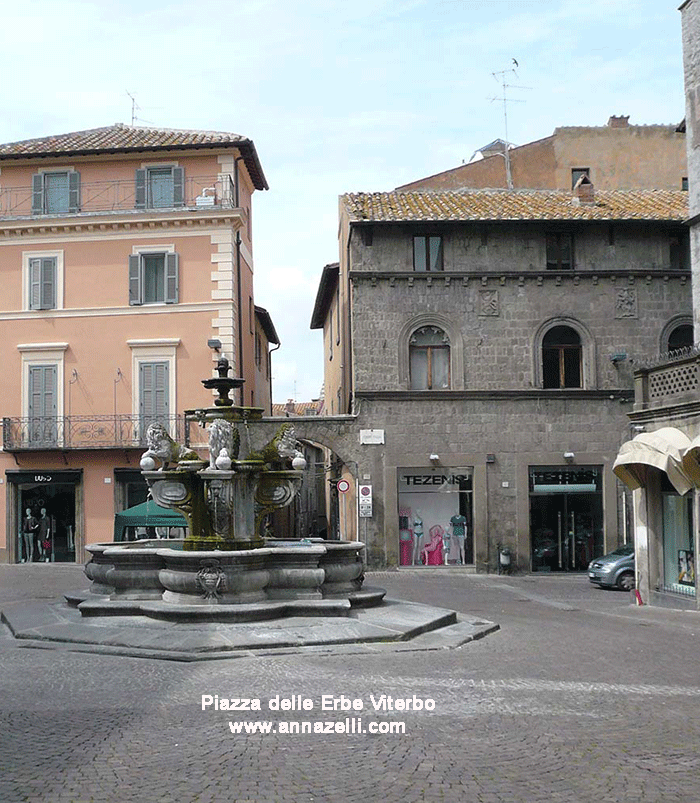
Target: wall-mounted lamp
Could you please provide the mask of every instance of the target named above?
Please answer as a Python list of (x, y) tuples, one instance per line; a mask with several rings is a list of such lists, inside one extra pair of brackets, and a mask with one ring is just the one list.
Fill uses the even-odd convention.
[(436, 453), (431, 453), (429, 457), (429, 459), (431, 463), (436, 464), (440, 462), (440, 458), (438, 454)]
[(219, 352), (222, 346), (221, 340), (217, 339), (208, 339), (207, 344), (209, 348), (217, 352)]
[(615, 353), (610, 356), (610, 361), (614, 364), (616, 364), (627, 360), (627, 353)]
[(564, 452), (563, 456), (566, 461), (573, 461), (575, 457), (575, 453), (570, 451), (566, 451), (568, 452)]
[(632, 423), (631, 428), (635, 433), (639, 433), (646, 432), (646, 426), (642, 424), (633, 424)]

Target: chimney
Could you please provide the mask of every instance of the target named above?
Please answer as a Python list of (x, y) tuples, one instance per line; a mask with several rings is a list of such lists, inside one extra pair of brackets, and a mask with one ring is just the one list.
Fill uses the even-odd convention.
[(617, 116), (614, 115), (609, 118), (607, 125), (611, 128), (625, 128), (629, 127), (629, 115), (623, 116), (625, 115)]
[(295, 414), (295, 403), (293, 399), (288, 399), (285, 405), (285, 415), (288, 417)]
[(583, 204), (591, 205), (595, 203), (595, 195), (594, 186), (589, 177), (584, 174), (579, 179), (573, 189), (574, 201)]

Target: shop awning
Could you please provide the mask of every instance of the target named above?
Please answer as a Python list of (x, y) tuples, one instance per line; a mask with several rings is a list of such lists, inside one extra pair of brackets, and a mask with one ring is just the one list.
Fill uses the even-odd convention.
[(187, 527), (187, 522), (182, 514), (174, 510), (161, 507), (154, 500), (150, 499), (145, 502), (115, 514), (114, 533), (114, 542), (123, 541), (126, 528), (131, 527)]
[(696, 486), (700, 488), (700, 436), (698, 436), (691, 441), (689, 446), (685, 450), (682, 460), (682, 465), (685, 472)]
[(646, 467), (653, 467), (665, 472), (679, 494), (683, 495), (693, 488), (693, 482), (683, 468), (683, 456), (690, 444), (689, 438), (677, 428), (667, 427), (648, 433), (641, 433), (621, 446), (613, 467), (613, 473), (632, 490), (642, 487), (645, 483)]

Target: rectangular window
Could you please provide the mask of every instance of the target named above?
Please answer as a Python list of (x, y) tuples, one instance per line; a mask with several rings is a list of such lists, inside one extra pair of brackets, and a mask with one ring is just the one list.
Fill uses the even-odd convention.
[(144, 438), (148, 427), (152, 423), (160, 423), (168, 429), (170, 407), (169, 406), (169, 362), (139, 362), (139, 414), (141, 429)]
[(64, 171), (37, 173), (32, 178), (32, 214), (61, 214), (78, 212), (80, 208), (80, 174), (76, 171)]
[(37, 445), (52, 445), (57, 443), (57, 367), (54, 363), (47, 365), (31, 365), (28, 369), (28, 431), (30, 443)]
[(52, 309), (56, 307), (57, 259), (53, 257), (38, 257), (29, 259), (28, 263), (29, 269), (29, 309), (36, 310)]
[(260, 334), (256, 331), (254, 340), (255, 362), (256, 366), (260, 369), (262, 362), (262, 344)]
[(574, 268), (573, 257), (573, 237), (571, 233), (563, 232), (551, 232), (546, 235), (546, 266), (547, 270), (570, 270)]
[(136, 170), (135, 195), (135, 208), (169, 208), (180, 207), (184, 205), (184, 171), (182, 167), (172, 166), (155, 166)]
[(434, 235), (413, 236), (413, 264), (415, 272), (420, 272), (443, 271), (443, 258), (442, 237)]
[(686, 232), (678, 235), (672, 235), (669, 239), (669, 254), (670, 268), (673, 270), (686, 270), (690, 269), (689, 236)]
[(129, 258), (129, 305), (164, 303), (170, 304), (178, 302), (179, 294), (179, 274), (178, 253), (155, 252), (132, 255)]
[(586, 167), (582, 168), (571, 168), (571, 188), (574, 189), (576, 185), (582, 176), (590, 179), (590, 168)]

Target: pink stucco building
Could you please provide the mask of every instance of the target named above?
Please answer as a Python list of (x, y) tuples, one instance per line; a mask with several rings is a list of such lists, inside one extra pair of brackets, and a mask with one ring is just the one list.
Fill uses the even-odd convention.
[(168, 421), (172, 436), (183, 436), (181, 411), (208, 403), (199, 379), (208, 375), (222, 352), (233, 365), (232, 374), (245, 377), (241, 402), (271, 410), (268, 342), (277, 342), (269, 315), (254, 303), (251, 210), (253, 191), (268, 188), (253, 142), (240, 135), (216, 132), (169, 130), (116, 125), (0, 146), (0, 365), (2, 370), (0, 479), (7, 491), (0, 495), (0, 516), (7, 524), (0, 536), (0, 560), (84, 561), (86, 544), (112, 539), (114, 513), (143, 500), (145, 491), (138, 470), (145, 428), (152, 419)]

